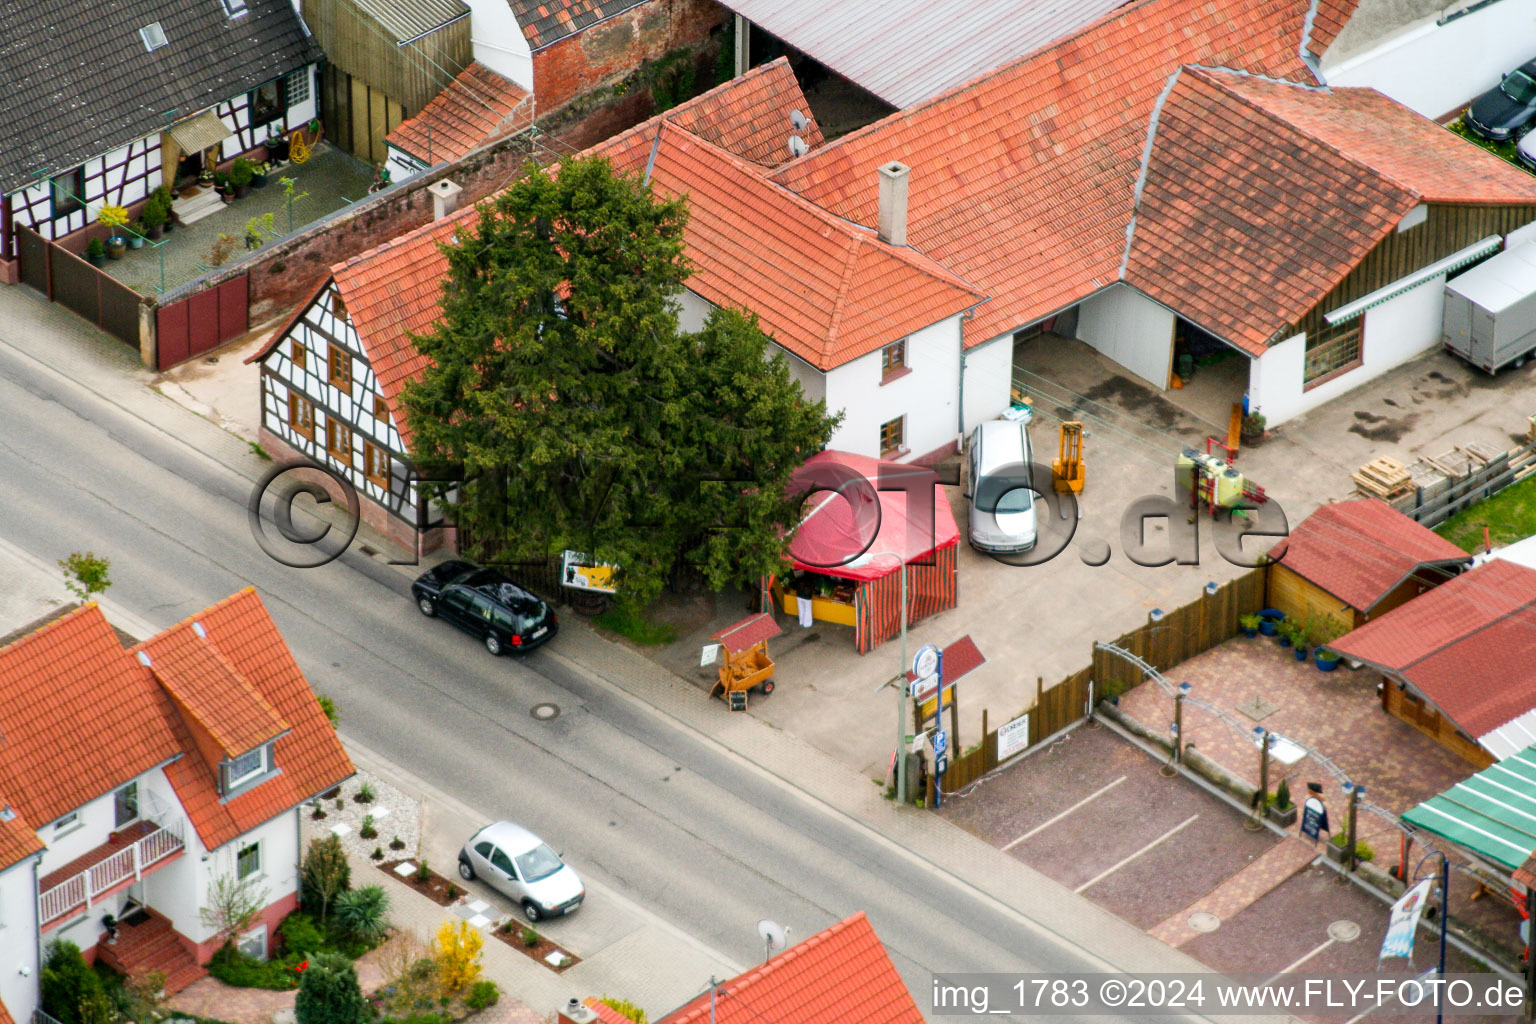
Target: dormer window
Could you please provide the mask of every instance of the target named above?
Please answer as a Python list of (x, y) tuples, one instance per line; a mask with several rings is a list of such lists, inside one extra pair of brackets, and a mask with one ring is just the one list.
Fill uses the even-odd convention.
[(228, 18), (233, 19), (243, 16), (248, 12), (246, 0), (221, 0), (222, 5)]
[(260, 747), (255, 750), (234, 759), (228, 762), (227, 771), (228, 789), (233, 789), (254, 778), (266, 770), (266, 747)]

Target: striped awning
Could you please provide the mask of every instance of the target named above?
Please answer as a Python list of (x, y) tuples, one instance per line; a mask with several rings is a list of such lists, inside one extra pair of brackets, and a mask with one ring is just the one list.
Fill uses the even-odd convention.
[(1458, 269), (1499, 249), (1503, 239), (1497, 235), (1492, 235), (1397, 281), (1325, 314), (1324, 319), (1328, 325), (1337, 325), (1361, 315), (1370, 309), (1412, 289)]
[(1513, 872), (1525, 866), (1536, 850), (1536, 746), (1509, 757), (1402, 814), (1403, 819), (1419, 829), (1447, 838), (1482, 858)]
[(211, 109), (173, 125), (167, 130), (183, 153), (197, 153), (221, 142), (233, 133)]

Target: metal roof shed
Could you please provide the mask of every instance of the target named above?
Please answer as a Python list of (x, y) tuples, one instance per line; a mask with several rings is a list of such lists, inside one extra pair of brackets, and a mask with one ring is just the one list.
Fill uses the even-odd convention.
[(1404, 820), (1418, 828), (1443, 837), (1513, 874), (1524, 866), (1536, 850), (1536, 745), (1505, 759), (1402, 814)]

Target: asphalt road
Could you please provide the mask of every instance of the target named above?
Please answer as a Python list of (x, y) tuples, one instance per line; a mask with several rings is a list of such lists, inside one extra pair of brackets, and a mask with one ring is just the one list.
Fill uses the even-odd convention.
[[(553, 840), (586, 874), (607, 883), (729, 958), (748, 964), (761, 957), (755, 922), (771, 916), (803, 938), (858, 909), (865, 909), (921, 1007), (928, 1012), (932, 972), (1100, 971), (1082, 951), (980, 895), (957, 887), (848, 818), (813, 803), (672, 723), (607, 690), (553, 656), (538, 652), (524, 660), (492, 659), (464, 635), (415, 611), (404, 575), (354, 552), (323, 568), (297, 571), (273, 562), (252, 542), (245, 512), (251, 484), (240, 475), (9, 348), (0, 345), (0, 537), (50, 564), (72, 551), (89, 549), (112, 558), (112, 601), (157, 626), (172, 623), (244, 586), (255, 585), (316, 690), (333, 696), (343, 711), (342, 731), (488, 816), (514, 818)], [(530, 706), (549, 700), (564, 712), (550, 723), (531, 718)]]

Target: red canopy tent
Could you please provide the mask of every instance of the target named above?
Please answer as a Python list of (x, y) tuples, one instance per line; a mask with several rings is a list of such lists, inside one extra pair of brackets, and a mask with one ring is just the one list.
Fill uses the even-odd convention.
[(805, 463), (818, 482), (857, 476), (869, 483), (845, 487), (841, 493), (828, 489), (812, 492), (805, 501), (805, 513), (789, 547), (794, 569), (853, 582), (852, 605), (857, 648), (861, 654), (898, 635), (900, 627), (900, 566), (907, 564), (909, 624), (956, 605), (956, 561), (959, 533), (943, 485), (932, 485), (932, 530), (928, 530), (923, 507), (908, 509), (908, 494), (901, 482), (926, 469), (828, 449)]

